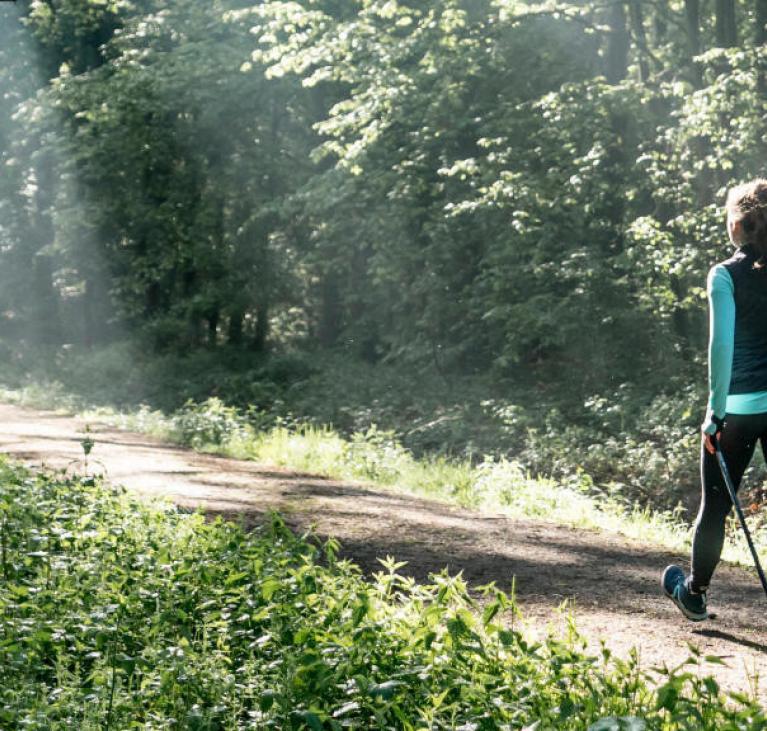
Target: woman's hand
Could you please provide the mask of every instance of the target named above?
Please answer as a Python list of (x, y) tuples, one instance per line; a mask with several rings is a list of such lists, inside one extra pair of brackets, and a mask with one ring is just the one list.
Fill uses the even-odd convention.
[[(703, 432), (703, 442), (706, 449), (711, 455), (715, 454), (716, 450), (715, 446), (714, 441), (715, 436)], [(715, 438), (718, 439), (718, 434)]]
[(724, 423), (724, 419), (716, 416), (709, 412), (705, 421), (701, 427), (703, 443), (707, 451), (711, 454), (715, 454), (716, 450), (715, 440), (718, 441)]

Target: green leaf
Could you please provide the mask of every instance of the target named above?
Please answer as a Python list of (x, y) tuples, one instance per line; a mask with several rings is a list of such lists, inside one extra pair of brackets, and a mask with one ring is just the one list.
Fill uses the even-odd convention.
[(265, 690), (261, 695), (259, 701), (259, 707), (262, 712), (265, 712), (271, 709), (274, 704), (277, 697), (277, 693), (272, 690)]
[(500, 602), (496, 601), (493, 601), (485, 607), (482, 617), (483, 624), (486, 626), (493, 620), (500, 610), (501, 606)]
[(297, 716), (306, 723), (308, 727), (314, 731), (322, 731), (323, 727), (323, 723), (319, 716), (313, 711), (306, 710), (297, 712)]
[(360, 708), (359, 703), (355, 702), (350, 702), (345, 704), (332, 713), (333, 718), (338, 718), (347, 715)]
[(390, 680), (382, 683), (371, 685), (368, 691), (371, 697), (387, 700), (391, 699), (395, 694), (398, 688), (404, 684), (400, 681), (396, 680)]
[(672, 680), (660, 687), (657, 692), (657, 698), (656, 707), (659, 709), (664, 709), (673, 712), (677, 702), (679, 694), (677, 684)]
[(262, 596), (266, 601), (270, 601), (276, 592), (281, 588), (281, 584), (278, 580), (270, 578), (263, 582), (261, 589)]

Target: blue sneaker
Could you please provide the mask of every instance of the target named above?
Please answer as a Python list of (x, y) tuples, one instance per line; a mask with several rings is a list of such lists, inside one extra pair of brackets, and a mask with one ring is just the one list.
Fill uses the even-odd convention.
[(669, 565), (662, 574), (661, 584), (666, 594), (678, 607), (685, 617), (693, 621), (702, 621), (708, 618), (706, 606), (706, 592), (693, 592), (689, 587), (683, 570), (678, 565)]

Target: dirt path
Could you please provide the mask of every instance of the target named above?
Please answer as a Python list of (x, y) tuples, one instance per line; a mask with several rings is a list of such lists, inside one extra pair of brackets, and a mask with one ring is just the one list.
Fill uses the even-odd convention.
[[(92, 424), (96, 442), (94, 457), (104, 464), (111, 479), (143, 495), (166, 495), (178, 504), (257, 522), (270, 509), (282, 510), (288, 523), (299, 530), (313, 526), (320, 536), (334, 536), (342, 542), (343, 552), (369, 571), (379, 568), (376, 558), (392, 555), (409, 563), (403, 570), (420, 580), (446, 566), (453, 572), (463, 570), (465, 578), (475, 585), (493, 581), (506, 589), (515, 575), (518, 599), (527, 620), (532, 628), (564, 624), (557, 607), (566, 599), (573, 603), (578, 629), (594, 644), (603, 637), (610, 648), (623, 655), (636, 645), (644, 666), (681, 663), (689, 654), (688, 642), (698, 646), (703, 654), (724, 656), (728, 666), (705, 665), (727, 689), (748, 690), (747, 673), (767, 674), (767, 604), (754, 574), (731, 566), (720, 566), (709, 602), (717, 617), (701, 625), (687, 622), (658, 590), (659, 571), (669, 562), (687, 564), (687, 557), (643, 545), (620, 536), (495, 515), (482, 515), (440, 503), (237, 460), (198, 454), (143, 436)], [(0, 404), (0, 450), (33, 465), (60, 468), (83, 455), (78, 439), (84, 424), (77, 419)], [(767, 684), (759, 693), (767, 699)]]

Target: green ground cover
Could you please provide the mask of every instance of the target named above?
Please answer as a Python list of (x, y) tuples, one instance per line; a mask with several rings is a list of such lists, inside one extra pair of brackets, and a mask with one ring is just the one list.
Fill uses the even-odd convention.
[(0, 587), (0, 720), (5, 729), (268, 729), (592, 729), (766, 729), (765, 712), (748, 696), (722, 693), (713, 678), (699, 679), (685, 667), (646, 674), (635, 661), (588, 655), (574, 629), (565, 637), (532, 638), (520, 632), (514, 598), (491, 585), (482, 589), (487, 601), (478, 607), (460, 578), (438, 574), (425, 586), (399, 575), (391, 560), (368, 582), (351, 562), (336, 560), (335, 547), (291, 534), (276, 515), (270, 527), (248, 533), (233, 524), (136, 500), (91, 478), (71, 479), (29, 472), (3, 460), (0, 464), (0, 533), (2, 581)]
[(24, 347), (0, 340), (0, 382), (12, 390), (23, 390), (25, 401), (47, 406), (56, 405), (77, 413), (100, 405), (130, 412), (145, 404), (168, 415), (180, 411), (189, 400), (199, 404), (214, 396), (245, 413), (256, 414), (259, 426), (299, 422), (319, 427), (328, 426), (347, 439), (373, 425), (396, 436), (397, 441), (418, 457), (436, 455), (481, 462), (486, 455), (515, 460), (529, 473), (565, 480), (586, 475), (595, 484), (655, 510), (673, 510), (679, 502), (694, 511), (698, 492), (698, 432), (706, 393), (684, 379), (639, 385), (620, 382), (603, 393), (586, 396), (557, 382), (530, 381), (520, 370), (514, 379), (495, 379), (480, 375), (447, 377), (391, 364), (370, 365), (345, 354), (278, 352), (260, 356), (232, 349), (156, 356), (126, 342), (88, 349)]

